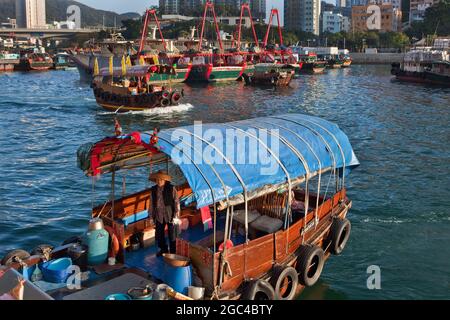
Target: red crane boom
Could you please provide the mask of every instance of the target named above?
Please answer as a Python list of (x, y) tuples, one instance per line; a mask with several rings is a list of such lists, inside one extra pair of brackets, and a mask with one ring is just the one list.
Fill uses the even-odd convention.
[(163, 42), (164, 50), (167, 50), (166, 43), (161, 30), (159, 21), (156, 14), (156, 10), (154, 9), (148, 9), (146, 11), (144, 23), (141, 33), (141, 37), (138, 55), (139, 56), (143, 50), (147, 39), (148, 33), (148, 28), (152, 15), (156, 23), (160, 34), (161, 40)]

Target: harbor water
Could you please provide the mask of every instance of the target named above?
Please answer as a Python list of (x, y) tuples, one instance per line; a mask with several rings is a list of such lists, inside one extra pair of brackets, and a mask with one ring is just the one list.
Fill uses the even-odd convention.
[[(192, 124), (195, 119), (207, 122), (222, 122), (290, 112), (305, 113), (325, 118), (338, 124), (349, 137), (361, 164), (347, 180), (348, 194), (354, 203), (348, 217), (352, 223), (352, 234), (343, 255), (332, 257), (327, 261), (319, 283), (305, 292), (299, 299), (433, 299), (450, 298), (450, 89), (391, 82), (390, 66), (353, 66), (349, 69), (330, 70), (324, 75), (303, 75), (293, 81), (293, 87), (275, 90), (246, 87), (242, 83), (184, 86), (186, 105), (180, 106), (177, 112), (137, 113), (118, 115), (124, 132), (151, 130), (156, 126), (169, 127)], [(52, 71), (41, 73), (17, 73), (1, 74), (0, 103), (0, 257), (10, 249), (21, 248), (29, 250), (42, 243), (57, 245), (67, 238), (86, 232), (92, 205), (104, 203), (110, 189), (108, 177), (103, 177), (94, 184), (76, 167), (76, 151), (81, 144), (95, 141), (114, 133), (114, 115), (97, 107), (91, 87), (80, 82), (77, 71)], [(367, 285), (368, 271), (374, 266), (381, 270), (381, 289), (370, 290)], [(129, 182), (129, 191), (138, 190), (148, 179), (134, 176)]]

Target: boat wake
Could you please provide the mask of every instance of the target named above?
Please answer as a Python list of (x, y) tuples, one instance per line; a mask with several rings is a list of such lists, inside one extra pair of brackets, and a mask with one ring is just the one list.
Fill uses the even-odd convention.
[(101, 115), (119, 114), (122, 115), (149, 115), (151, 116), (165, 114), (180, 112), (184, 112), (194, 107), (193, 105), (189, 103), (184, 103), (186, 104), (180, 104), (176, 106), (166, 107), (160, 107), (139, 111), (131, 111), (120, 113), (119, 113), (108, 111), (99, 112), (98, 114)]

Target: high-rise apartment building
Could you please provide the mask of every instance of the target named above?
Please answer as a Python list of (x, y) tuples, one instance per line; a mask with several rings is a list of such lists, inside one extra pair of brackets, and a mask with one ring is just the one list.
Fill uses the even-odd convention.
[(301, 30), (306, 32), (310, 32), (316, 35), (319, 35), (320, 29), (320, 17), (321, 5), (320, 0), (284, 0), (284, 25), (286, 29), (293, 30)]
[(41, 28), (46, 26), (46, 7), (45, 0), (16, 0), (16, 15), (17, 27), (22, 28)]

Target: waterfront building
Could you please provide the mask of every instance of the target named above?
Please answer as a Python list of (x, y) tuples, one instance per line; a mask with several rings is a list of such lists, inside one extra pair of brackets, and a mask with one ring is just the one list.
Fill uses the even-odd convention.
[(167, 15), (190, 14), (195, 11), (201, 11), (202, 6), (204, 2), (203, 0), (159, 0), (159, 9), (161, 13)]
[(326, 11), (322, 13), (322, 31), (324, 32), (337, 33), (343, 30), (343, 17), (342, 15), (338, 13), (334, 13), (330, 11)]
[(16, 0), (16, 20), (18, 28), (41, 28), (46, 26), (46, 7), (45, 0)]
[[(352, 27), (352, 31), (362, 31), (377, 30), (381, 32), (388, 32), (392, 31), (397, 32), (401, 31), (401, 10), (394, 8), (392, 3), (385, 3), (380, 2), (376, 3), (368, 3), (367, 5), (355, 6), (352, 7), (352, 15), (351, 19)], [(373, 12), (373, 6), (378, 6), (379, 10), (378, 12)]]
[(320, 26), (320, 19), (321, 5), (320, 0), (284, 0), (284, 25), (286, 29), (293, 30), (299, 30), (312, 33), (319, 36)]
[(346, 7), (347, 5), (347, 0), (336, 0), (336, 7)]

